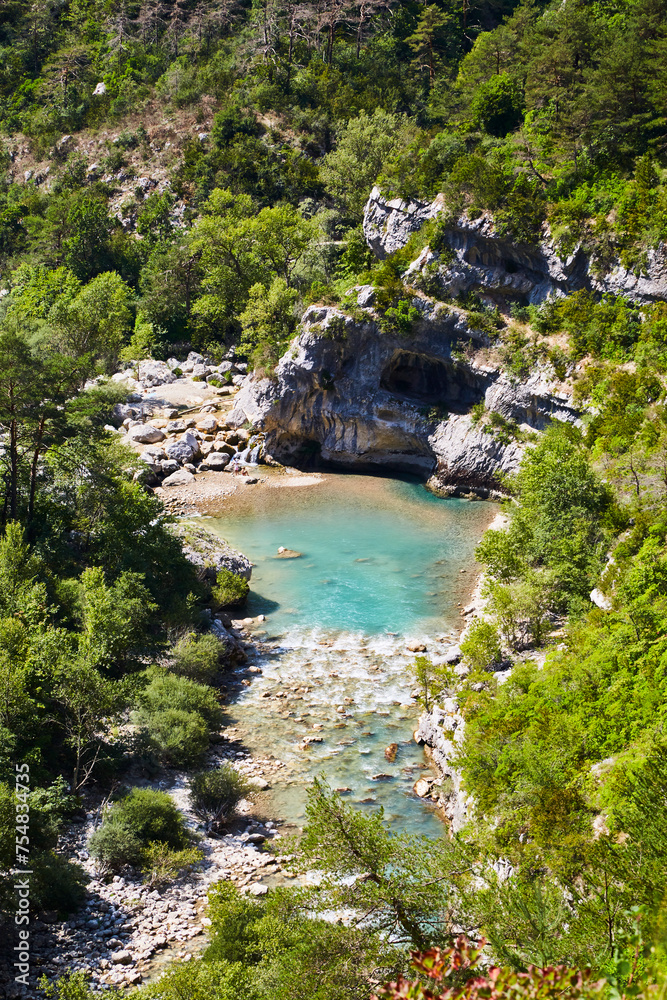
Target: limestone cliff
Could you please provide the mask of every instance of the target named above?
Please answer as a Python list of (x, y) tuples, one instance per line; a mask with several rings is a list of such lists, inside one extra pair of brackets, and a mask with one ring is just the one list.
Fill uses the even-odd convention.
[(229, 421), (239, 427), (247, 421), (265, 434), (266, 450), (283, 461), (298, 462), (317, 453), (326, 461), (359, 468), (378, 466), (437, 475), (439, 485), (449, 492), (469, 488), (483, 496), (499, 488), (502, 475), (516, 470), (523, 449), (516, 440), (508, 440), (473, 421), (472, 406), (479, 403), (525, 429), (542, 430), (551, 418), (573, 421), (577, 415), (567, 396), (555, 396), (544, 376), (536, 375), (518, 385), (498, 370), (460, 360), (460, 343), (479, 341), (479, 335), (468, 329), (464, 312), (452, 306), (416, 299), (423, 315), (408, 338), (381, 332), (371, 309), (364, 310), (361, 322), (332, 307), (310, 307), (302, 318), (301, 331), (277, 367), (275, 378), (249, 378), (237, 397)]
[[(498, 234), (493, 220), (487, 213), (471, 220), (465, 214), (443, 226), (442, 237), (445, 247), (438, 254), (427, 248), (411, 268), (412, 275), (429, 267), (431, 278), (439, 282), (443, 294), (454, 296), (460, 293), (475, 292), (484, 300), (504, 306), (510, 303), (537, 304), (552, 295), (567, 294), (583, 288), (625, 296), (640, 304), (664, 300), (667, 296), (667, 248), (662, 244), (648, 253), (644, 270), (640, 273), (628, 270), (618, 263), (603, 275), (597, 274), (588, 255), (580, 246), (565, 258), (561, 258), (546, 226), (542, 240), (536, 245), (518, 244)], [(385, 199), (377, 187), (372, 191), (365, 210), (364, 233), (368, 243), (378, 257), (383, 258), (406, 245), (409, 238), (427, 220), (440, 214), (445, 207), (441, 195), (431, 203)]]
[(447, 698), (442, 707), (436, 706), (421, 715), (418, 727), (414, 735), (416, 742), (426, 747), (430, 756), (440, 773), (440, 779), (431, 786), (430, 797), (436, 802), (451, 826), (451, 831), (455, 833), (462, 829), (471, 816), (473, 804), (461, 787), (461, 775), (453, 763), (462, 740), (464, 729), (464, 721), (458, 710), (456, 699)]

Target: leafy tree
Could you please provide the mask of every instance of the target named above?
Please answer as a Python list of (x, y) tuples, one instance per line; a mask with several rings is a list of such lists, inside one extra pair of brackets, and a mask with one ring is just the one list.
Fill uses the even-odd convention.
[(241, 346), (248, 352), (253, 368), (263, 370), (273, 370), (296, 332), (297, 322), (295, 307), (298, 296), (296, 291), (288, 287), (284, 278), (275, 277), (267, 291), (263, 284), (257, 283), (249, 289), (247, 305), (240, 315), (242, 330)]
[(122, 691), (118, 684), (103, 677), (92, 663), (72, 650), (68, 656), (66, 655), (56, 669), (53, 697), (60, 711), (56, 721), (64, 729), (66, 742), (75, 754), (71, 788), (76, 792), (87, 783), (98, 761), (102, 748), (101, 738), (108, 730), (109, 720), (117, 716), (125, 701)]
[(63, 351), (75, 357), (90, 356), (103, 361), (107, 370), (114, 370), (124, 339), (128, 335), (132, 318), (132, 298), (130, 290), (120, 276), (113, 271), (98, 275), (85, 285), (74, 300), (66, 302), (59, 298), (49, 316)]
[(328, 190), (339, 203), (346, 216), (355, 223), (360, 220), (371, 189), (385, 169), (391, 156), (410, 136), (412, 129), (406, 115), (388, 113), (378, 108), (371, 115), (363, 111), (355, 118), (351, 118), (340, 129), (337, 136), (336, 148), (325, 157), (320, 172), (322, 178)]

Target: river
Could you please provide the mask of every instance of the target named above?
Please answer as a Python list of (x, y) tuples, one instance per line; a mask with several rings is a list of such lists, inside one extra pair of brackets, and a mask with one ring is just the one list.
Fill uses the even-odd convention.
[[(249, 748), (261, 756), (272, 754), (286, 766), (271, 782), (270, 811), (293, 824), (304, 824), (307, 785), (320, 773), (350, 801), (364, 809), (384, 808), (386, 818), (397, 830), (441, 837), (443, 825), (430, 805), (414, 795), (412, 785), (429, 763), (412, 737), (420, 709), (412, 696), (415, 686), (410, 667), (416, 656), (407, 646), (426, 645), (429, 658), (439, 663), (461, 627), (460, 606), (468, 600), (477, 574), (473, 551), (496, 510), (488, 503), (436, 498), (416, 480), (348, 474), (325, 474), (317, 485), (291, 488), (247, 488), (224, 501), (224, 515), (208, 520), (209, 526), (250, 557), (254, 565), (250, 595), (243, 615), (267, 617), (258, 635), (273, 648), (256, 660), (262, 671), (228, 707), (228, 724), (235, 727)], [(298, 558), (278, 558), (280, 546), (301, 553)], [(385, 758), (385, 748), (397, 743), (395, 761)]]

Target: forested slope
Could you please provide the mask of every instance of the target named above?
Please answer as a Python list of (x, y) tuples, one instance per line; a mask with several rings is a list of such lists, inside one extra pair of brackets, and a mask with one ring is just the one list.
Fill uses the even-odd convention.
[[(30, 765), (35, 908), (69, 911), (83, 892), (79, 869), (54, 851), (59, 831), (91, 789), (106, 794), (132, 758), (196, 767), (221, 721), (214, 682), (223, 654), (206, 630), (211, 610), (240, 597), (239, 583), (222, 577), (212, 589), (184, 558), (157, 499), (133, 478), (137, 464), (108, 428), (109, 414), (124, 392), (106, 379), (121, 361), (185, 356), (192, 347), (219, 361), (231, 346), (257, 370), (271, 373), (309, 303), (334, 304), (355, 316), (354, 285), (372, 284), (379, 327), (410, 340), (418, 294), (448, 299), (432, 273), (406, 274), (408, 266), (428, 245), (441, 271), (453, 261), (446, 234), (456, 223), (487, 224), (520, 255), (547, 241), (562, 262), (584, 253), (592, 274), (661, 268), (667, 225), (667, 5), (659, 0), (536, 3), (297, 0), (6, 0), (0, 7), (0, 523), (0, 793), (2, 910), (12, 912), (16, 765)], [(459, 697), (467, 729), (457, 762), (475, 804), (474, 821), (461, 836), (433, 844), (394, 835), (317, 784), (294, 870), (322, 869), (322, 889), (283, 890), (256, 904), (223, 886), (211, 901), (212, 945), (204, 960), (176, 970), (140, 996), (328, 1000), (364, 996), (407, 968), (407, 950), (448, 942), (454, 929), (491, 940), (487, 955), (514, 969), (552, 962), (593, 969), (606, 983), (581, 989), (618, 997), (664, 980), (665, 800), (666, 443), (667, 304), (637, 301), (584, 288), (546, 301), (467, 294), (455, 302), (517, 382), (538, 370), (567, 382), (583, 412), (580, 428), (551, 428), (529, 451), (513, 482), (508, 530), (485, 535), (478, 556), (488, 570), (486, 619), (471, 630), (464, 648), (467, 679), (435, 673), (430, 681), (442, 697)], [(375, 183), (386, 197), (441, 199), (442, 212), (382, 262), (368, 250), (361, 228), (364, 205)], [(100, 852), (110, 869), (146, 857), (150, 838), (168, 842), (162, 804), (140, 844), (130, 806), (118, 807)], [(80, 976), (58, 987), (60, 1000), (85, 998), (88, 989)], [(368, 917), (348, 926), (323, 919), (341, 905)], [(475, 418), (492, 433), (517, 434), (480, 411)], [(187, 838), (175, 820), (168, 849), (187, 850)], [(516, 665), (501, 685), (495, 668), (509, 657)]]

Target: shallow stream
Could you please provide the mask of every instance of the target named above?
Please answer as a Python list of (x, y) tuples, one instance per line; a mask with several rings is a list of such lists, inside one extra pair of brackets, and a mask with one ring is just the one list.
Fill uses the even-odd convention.
[[(460, 606), (468, 600), (476, 578), (473, 550), (496, 510), (490, 504), (435, 497), (416, 481), (347, 474), (326, 474), (318, 485), (250, 488), (224, 501), (224, 514), (209, 523), (234, 546), (249, 555), (254, 565), (250, 597), (243, 614), (250, 616), (265, 615), (264, 634), (254, 632), (274, 648), (256, 660), (262, 671), (228, 708), (228, 723), (237, 727), (246, 744), (261, 757), (271, 754), (286, 764), (279, 777), (271, 776), (270, 809), (274, 814), (301, 826), (305, 816), (306, 788), (315, 775), (322, 774), (352, 802), (370, 810), (382, 806), (394, 829), (440, 837), (443, 826), (431, 807), (412, 793), (413, 784), (428, 765), (423, 752), (411, 739), (420, 710), (410, 693), (416, 688), (410, 669), (416, 655), (406, 647), (424, 644), (432, 661), (439, 662), (461, 627)], [(298, 558), (279, 558), (279, 546), (300, 553)], [(384, 749), (397, 743), (395, 760), (387, 760)]]

